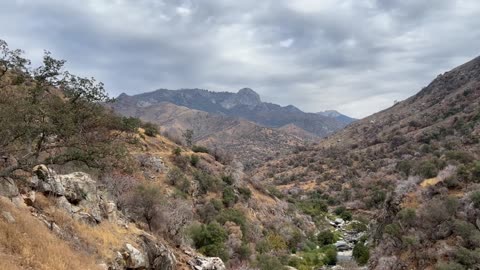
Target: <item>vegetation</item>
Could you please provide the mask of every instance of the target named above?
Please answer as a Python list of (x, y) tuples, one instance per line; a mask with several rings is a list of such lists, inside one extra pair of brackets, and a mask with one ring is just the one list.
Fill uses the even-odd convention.
[(193, 241), (195, 246), (199, 251), (208, 256), (213, 256), (222, 258), (222, 260), (227, 261), (228, 259), (228, 254), (226, 253), (225, 242), (227, 239), (227, 233), (223, 227), (219, 224), (215, 222), (212, 222), (207, 225), (203, 224), (199, 225), (195, 225), (190, 228), (190, 235)]

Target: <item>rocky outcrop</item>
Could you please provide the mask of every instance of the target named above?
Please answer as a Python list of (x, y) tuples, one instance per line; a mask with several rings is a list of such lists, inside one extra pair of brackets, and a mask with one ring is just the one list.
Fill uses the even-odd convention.
[(122, 256), (123, 256), (125, 263), (125, 267), (128, 269), (145, 269), (147, 266), (147, 262), (145, 257), (144, 254), (130, 244), (126, 244), (125, 248), (125, 252), (123, 252)]
[[(91, 223), (98, 223), (105, 219), (116, 221), (117, 217), (116, 205), (112, 201), (106, 200), (107, 195), (97, 190), (97, 183), (90, 175), (82, 172), (75, 172), (70, 174), (60, 175), (44, 165), (40, 165), (33, 168), (33, 176), (30, 180), (31, 187), (39, 192), (54, 196), (58, 206), (70, 213), (75, 218)], [(27, 202), (33, 198), (31, 193), (26, 201)]]
[(224, 263), (220, 258), (216, 257), (206, 257), (196, 256), (195, 258), (189, 261), (189, 265), (191, 266), (193, 270), (225, 270), (226, 268)]
[(144, 252), (147, 258), (147, 263), (148, 269), (163, 270), (176, 270), (177, 261), (175, 256), (172, 251), (168, 249), (165, 245), (158, 241), (153, 237), (143, 233), (140, 237), (142, 244)]

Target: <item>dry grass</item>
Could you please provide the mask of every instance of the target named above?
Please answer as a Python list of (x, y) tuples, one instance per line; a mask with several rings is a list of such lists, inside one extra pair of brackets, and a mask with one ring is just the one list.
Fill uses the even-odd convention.
[(0, 269), (57, 269), (61, 270), (82, 269), (99, 269), (95, 262), (95, 258), (82, 252), (72, 250), (70, 246), (52, 233), (47, 228), (42, 222), (31, 216), (28, 210), (18, 209), (9, 202), (5, 200), (0, 200), (0, 208), (4, 211), (10, 212), (16, 220), (15, 224), (10, 224), (0, 217)]
[(432, 178), (424, 180), (420, 185), (421, 185), (421, 187), (425, 188), (431, 186), (433, 186), (439, 183), (440, 181), (441, 183), (441, 179), (440, 179), (436, 177), (434, 178)]

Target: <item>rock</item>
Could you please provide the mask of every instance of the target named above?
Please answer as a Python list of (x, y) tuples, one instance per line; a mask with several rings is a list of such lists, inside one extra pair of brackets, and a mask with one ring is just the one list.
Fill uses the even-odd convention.
[(165, 245), (159, 242), (154, 238), (146, 234), (142, 234), (140, 237), (143, 243), (143, 247), (145, 251), (147, 258), (148, 265), (148, 269), (161, 270), (176, 270), (177, 261), (175, 256), (172, 251), (168, 249)]
[(13, 179), (6, 177), (1, 177), (0, 180), (0, 196), (11, 198), (19, 195), (19, 192), (17, 187)]
[(477, 218), (476, 221), (476, 225), (479, 230), (480, 230), (480, 218)]
[(56, 202), (58, 207), (63, 209), (70, 213), (72, 213), (75, 211), (72, 211), (72, 206), (65, 196), (61, 196), (57, 198), (56, 197)]
[(158, 173), (164, 172), (168, 169), (167, 168), (162, 158), (160, 157), (143, 155), (138, 157), (141, 166), (144, 167), (153, 169), (154, 171)]
[(125, 266), (130, 269), (136, 269), (145, 268), (147, 267), (147, 263), (144, 255), (137, 249), (130, 244), (126, 244), (126, 249), (124, 253), (123, 252), (123, 257), (125, 262)]
[(27, 192), (26, 194), (22, 194), (23, 199), (26, 205), (31, 206), (33, 206), (33, 202), (34, 203), (36, 198), (36, 194), (34, 190)]
[(402, 263), (399, 260), (396, 256), (391, 256), (389, 257), (381, 257), (378, 261), (378, 263), (375, 268), (372, 269), (377, 270), (385, 270), (383, 269), (397, 270), (406, 269), (406, 266)]
[(106, 201), (108, 202), (104, 202), (103, 206), (105, 217), (110, 221), (116, 221), (117, 219), (117, 206), (115, 202), (111, 201)]
[(4, 211), (2, 211), (2, 217), (9, 223), (15, 223), (16, 221), (15, 219), (10, 212)]
[(109, 268), (107, 264), (105, 263), (100, 263), (102, 264), (98, 264), (98, 267), (103, 270), (109, 270)]
[(204, 257), (198, 256), (193, 259), (189, 261), (189, 263), (193, 270), (225, 270), (226, 268), (224, 263), (220, 258), (216, 257)]
[(349, 250), (352, 248), (346, 243), (348, 242), (342, 241), (338, 241), (334, 244), (338, 251), (344, 251)]
[(16, 197), (11, 198), (12, 202), (16, 207), (21, 208), (27, 208), (28, 206), (26, 205), (22, 196), (18, 195), (19, 196), (14, 196)]
[(344, 224), (346, 222), (344, 220), (340, 218), (336, 218), (334, 221), (335, 224), (340, 225)]

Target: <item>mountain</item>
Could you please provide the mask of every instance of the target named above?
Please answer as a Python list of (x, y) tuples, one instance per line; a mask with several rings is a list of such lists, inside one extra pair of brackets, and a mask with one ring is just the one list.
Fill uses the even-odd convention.
[(321, 137), (331, 134), (344, 127), (347, 123), (344, 119), (338, 119), (334, 117), (311, 113), (306, 113), (291, 105), (283, 107), (275, 104), (262, 102), (259, 95), (254, 90), (247, 88), (243, 88), (236, 93), (222, 92), (214, 92), (198, 89), (192, 89), (172, 90), (162, 89), (147, 93), (131, 96), (122, 93), (117, 99), (117, 104), (113, 107), (120, 112), (127, 110), (131, 110), (134, 108), (125, 108), (126, 105), (141, 108), (149, 107), (150, 108), (163, 102), (168, 102), (176, 105), (219, 115), (242, 118), (263, 126), (273, 128), (279, 128), (289, 124), (293, 124), (306, 131)]
[(345, 124), (346, 125), (347, 125), (357, 120), (357, 119), (352, 118), (343, 114), (342, 114), (335, 110), (325, 110), (327, 111), (319, 112), (316, 114), (322, 115), (328, 117), (334, 118), (340, 122)]
[[(355, 122), (332, 136), (298, 152), (270, 161), (256, 171), (252, 177), (260, 182), (273, 184), (298, 206), (303, 207), (313, 201), (330, 205), (330, 213), (340, 213), (346, 218), (352, 217), (369, 222), (369, 229), (363, 228), (364, 239), (356, 244), (354, 254), (359, 262), (368, 262), (369, 269), (474, 269), (479, 267), (480, 209), (480, 57), (439, 76), (417, 94), (387, 109)], [(305, 213), (310, 213), (314, 219), (324, 219), (324, 213), (305, 208)]]

